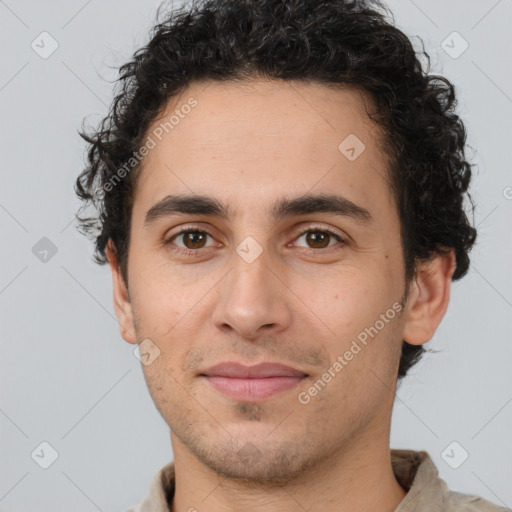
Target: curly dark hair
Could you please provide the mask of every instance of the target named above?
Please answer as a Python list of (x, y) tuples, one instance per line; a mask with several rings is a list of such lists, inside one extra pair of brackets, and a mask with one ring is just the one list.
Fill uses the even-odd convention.
[[(171, 9), (164, 20), (153, 26), (149, 43), (135, 52), (132, 59), (120, 67), (114, 98), (108, 115), (91, 134), (82, 129), (80, 136), (88, 143), (87, 166), (76, 180), (75, 191), (84, 204), (77, 214), (80, 231), (95, 240), (94, 261), (106, 264), (106, 245), (111, 238), (123, 279), (128, 284), (127, 261), (131, 214), (139, 167), (136, 161), (129, 173), (125, 165), (139, 150), (150, 125), (164, 109), (170, 99), (176, 97), (194, 80), (232, 81), (258, 78), (313, 81), (331, 86), (354, 86), (370, 94), (378, 110), (368, 116), (382, 128), (385, 140), (379, 142), (389, 159), (389, 183), (399, 211), (406, 284), (414, 278), (418, 261), (428, 261), (437, 254), (454, 249), (457, 265), (451, 280), (461, 279), (468, 271), (470, 250), (476, 240), (476, 229), (469, 224), (464, 208), (466, 195), (475, 209), (468, 190), (472, 168), (465, 158), (466, 130), (455, 110), (457, 104), (454, 87), (444, 76), (430, 75), (430, 59), (420, 39), (428, 65), (425, 71), (408, 37), (395, 26), (392, 13), (378, 0), (198, 0)], [(409, 344), (404, 340), (398, 374), (400, 380), (427, 350), (422, 347)], [(91, 205), (97, 210), (92, 218), (81, 216), (82, 210)], [(109, 187), (113, 177), (119, 182)]]

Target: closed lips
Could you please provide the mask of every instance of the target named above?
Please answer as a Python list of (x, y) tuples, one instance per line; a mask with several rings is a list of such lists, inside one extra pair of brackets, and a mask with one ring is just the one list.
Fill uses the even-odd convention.
[(253, 366), (245, 366), (238, 363), (230, 362), (223, 362), (210, 368), (200, 375), (213, 376), (217, 376), (229, 378), (249, 379), (253, 379), (275, 377), (304, 377), (308, 375), (304, 372), (296, 369), (279, 363), (263, 363)]

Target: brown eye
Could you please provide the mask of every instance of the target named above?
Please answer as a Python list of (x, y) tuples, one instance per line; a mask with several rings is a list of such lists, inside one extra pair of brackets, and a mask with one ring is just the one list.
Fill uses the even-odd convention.
[(329, 241), (330, 235), (324, 232), (318, 231), (307, 232), (306, 240), (309, 244), (313, 244), (311, 248), (323, 248), (327, 246)]
[(173, 235), (164, 241), (164, 245), (168, 245), (178, 252), (185, 252), (188, 254), (192, 253), (204, 248), (209, 248), (206, 244), (207, 240), (207, 237), (214, 238), (209, 233), (203, 230), (191, 229), (184, 228), (178, 233)]
[(297, 239), (298, 240), (304, 237), (305, 239), (306, 246), (302, 245), (297, 245), (300, 247), (304, 247), (313, 250), (317, 250), (327, 249), (336, 244), (336, 242), (346, 243), (339, 235), (327, 229), (309, 229), (301, 234)]
[(181, 238), (187, 249), (199, 249), (203, 247), (206, 239), (207, 234), (199, 231), (187, 231), (180, 234)]

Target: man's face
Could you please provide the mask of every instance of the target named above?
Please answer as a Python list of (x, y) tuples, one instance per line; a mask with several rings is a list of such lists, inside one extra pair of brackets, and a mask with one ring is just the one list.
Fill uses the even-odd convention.
[[(314, 464), (370, 440), (385, 439), (393, 399), (405, 315), (397, 312), (405, 288), (399, 219), (389, 184), (385, 158), (376, 145), (382, 136), (365, 111), (373, 111), (368, 97), (354, 90), (333, 90), (317, 84), (253, 81), (244, 85), (231, 83), (193, 83), (147, 131), (157, 143), (146, 158), (134, 200), (129, 249), (128, 278), (133, 327), (127, 326), (124, 338), (133, 343), (150, 338), (161, 354), (143, 369), (153, 401), (172, 431), (174, 451), (187, 449), (211, 469), (228, 476), (266, 481), (291, 478)], [(236, 398), (218, 390), (204, 374), (213, 365), (231, 360), (249, 366), (262, 362), (279, 362), (308, 375), (290, 387), (265, 398)], [(292, 211), (279, 217), (271, 216), (274, 204), (307, 195), (341, 196), (369, 212), (367, 217), (320, 211)], [(147, 211), (168, 196), (193, 194), (210, 197), (228, 208), (229, 217), (177, 212), (145, 221)], [(170, 133), (152, 131), (175, 115)], [(192, 96), (198, 103), (192, 108), (182, 108)], [(202, 231), (175, 236), (181, 228)]]

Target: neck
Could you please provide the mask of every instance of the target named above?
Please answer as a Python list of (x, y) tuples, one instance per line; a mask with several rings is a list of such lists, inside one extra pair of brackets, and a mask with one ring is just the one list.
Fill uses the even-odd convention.
[(336, 453), (314, 465), (298, 477), (282, 485), (257, 485), (230, 479), (218, 474), (207, 467), (197, 458), (171, 432), (176, 480), (171, 512), (182, 512), (206, 510), (213, 512), (265, 511), (294, 512), (298, 510), (307, 510), (311, 512), (358, 512), (362, 510), (370, 512), (394, 512), (407, 493), (398, 483), (392, 469), (389, 445), (389, 428), (385, 432), (373, 429), (359, 435)]

